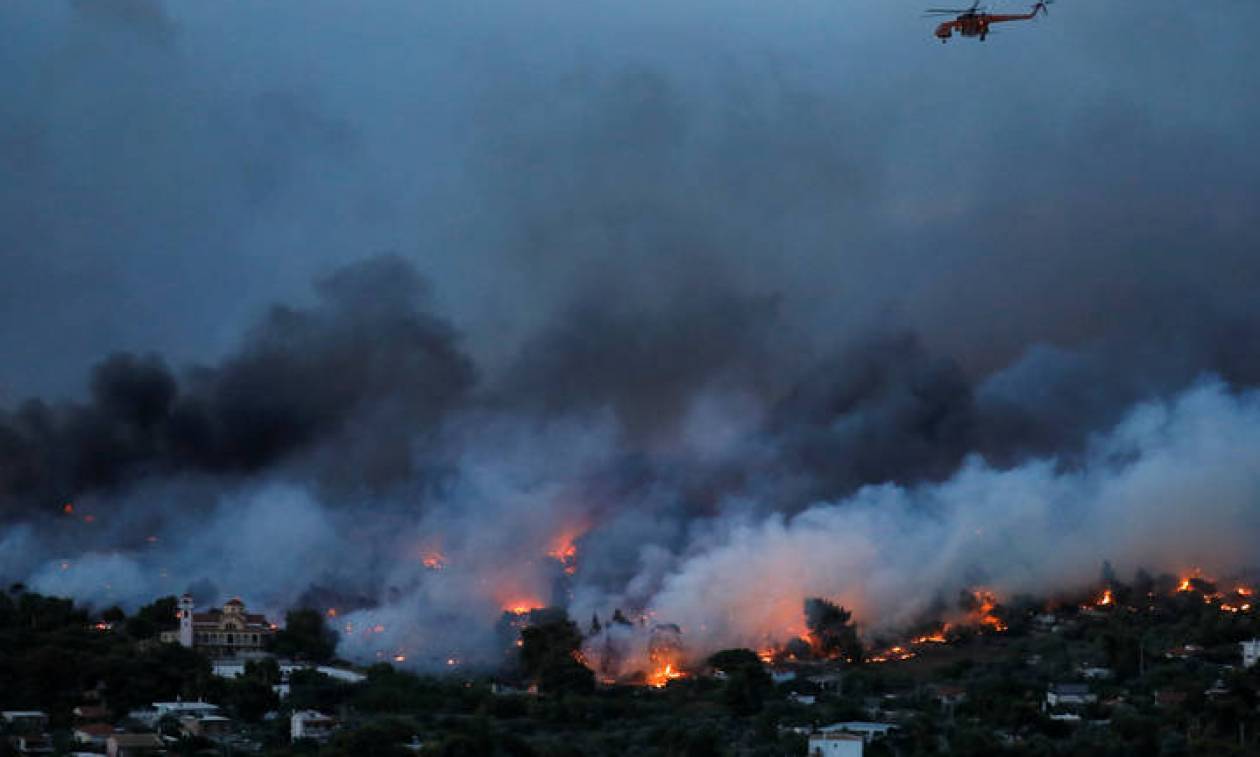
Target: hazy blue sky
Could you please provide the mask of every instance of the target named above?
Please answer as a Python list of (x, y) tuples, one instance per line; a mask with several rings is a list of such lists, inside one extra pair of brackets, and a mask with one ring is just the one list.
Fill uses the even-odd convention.
[(176, 364), (215, 358), (269, 302), (309, 300), (311, 279), (343, 262), (390, 250), (415, 261), (472, 352), (492, 367), (576, 298), (647, 310), (701, 288), (782, 296), (785, 319), (813, 339), (838, 342), (872, 327), (907, 327), (970, 368), (989, 371), (1040, 339), (1072, 344), (1114, 331), (1158, 327), (1156, 309), (1251, 312), (1260, 266), (1253, 215), (1257, 200), (1260, 52), (1253, 39), (1260, 8), (1249, 2), (1058, 2), (1047, 19), (1005, 27), (988, 41), (936, 42), (917, 2), (656, 2), (194, 2), (13, 0), (0, 10), (0, 402), (81, 391), (87, 367), (111, 350), (162, 351)]

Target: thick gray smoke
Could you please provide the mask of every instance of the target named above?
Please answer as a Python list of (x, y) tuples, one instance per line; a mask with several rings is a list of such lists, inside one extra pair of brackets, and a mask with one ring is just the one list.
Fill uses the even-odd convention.
[[(898, 626), (967, 585), (1007, 592), (1061, 590), (1090, 580), (1106, 558), (1122, 570), (1245, 570), (1256, 535), (1260, 351), (1260, 239), (1250, 218), (1260, 187), (1254, 6), (1220, 12), (1158, 0), (1147, 17), (1081, 3), (980, 46), (938, 46), (910, 2), (850, 9), (808, 0), (791, 9), (747, 0), (679, 4), (499, 5), (489, 14), (461, 3), (377, 3), (351, 14), (334, 2), (198, 5), (125, 0), (4, 6), (0, 141), (0, 577), (102, 606), (191, 589), (204, 604), (236, 594), (274, 614), (298, 604), (337, 608), (345, 655), (434, 667), (498, 661), (505, 610), (561, 603), (583, 624), (621, 609), (680, 624), (691, 653), (798, 632), (802, 598), (819, 594), (845, 603), (868, 630)], [(1148, 43), (1176, 32), (1178, 57)]]

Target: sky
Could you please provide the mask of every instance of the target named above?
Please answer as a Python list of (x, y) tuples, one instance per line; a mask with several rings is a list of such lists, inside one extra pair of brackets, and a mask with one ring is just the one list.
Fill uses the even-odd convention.
[[(611, 2), (218, 2), (14, 0), (0, 10), (0, 503), (9, 551), (0, 572), (104, 603), (206, 582), (281, 610), (314, 585), (419, 629), (437, 625), (417, 603), (450, 611), (467, 585), (396, 567), (392, 556), (442, 540), (474, 558), (468, 582), (538, 568), (517, 594), (552, 593), (546, 548), (569, 530), (589, 556), (562, 594), (583, 612), (654, 604), (696, 616), (696, 582), (750, 538), (794, 548), (774, 530), (869, 511), (873, 487), (899, 487), (888, 513), (974, 513), (953, 494), (978, 475), (1032, 481), (1042, 502), (1076, 486), (1054, 476), (1106, 477), (1109, 451), (1145, 416), (1220, 419), (1252, 412), (1260, 371), (1260, 238), (1252, 219), (1260, 189), (1257, 6), (1243, 1), (1055, 2), (1046, 18), (1005, 25), (988, 40), (936, 40), (918, 2)], [(303, 523), (273, 585), (214, 575), (176, 547), (225, 530), (243, 512), (261, 524)], [(802, 587), (871, 608), (867, 620), (905, 615), (854, 596), (849, 565), (818, 565), (774, 586), (795, 607)], [(1243, 482), (1189, 554), (1249, 522), (1256, 484)], [(125, 592), (55, 576), (62, 557), (82, 555), (114, 565)], [(1182, 567), (1157, 538), (1124, 548), (1129, 566)], [(106, 528), (66, 534), (62, 506), (96, 507)], [(372, 556), (312, 578), (296, 568), (345, 552)], [(1162, 436), (1150, 429), (1130, 446), (1175, 469)], [(1010, 586), (1081, 580), (1084, 573), (1051, 566)], [(721, 638), (735, 643), (785, 625), (778, 614)], [(977, 571), (962, 559), (921, 603)], [(904, 580), (908, 567), (857, 562)], [(1092, 576), (1105, 546), (1080, 559)], [(1090, 511), (1114, 513), (1110, 496)]]

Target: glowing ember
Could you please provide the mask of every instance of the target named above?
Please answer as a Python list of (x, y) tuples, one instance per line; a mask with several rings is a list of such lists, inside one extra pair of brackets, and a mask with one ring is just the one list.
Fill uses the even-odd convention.
[(62, 512), (65, 514), (73, 514), (75, 509), (73, 503), (65, 503), (62, 508)]
[(338, 612), (336, 608), (331, 608), (331, 607), (326, 610), (326, 616), (329, 618), (335, 618), (338, 616)]
[(95, 520), (95, 516), (90, 514), (83, 516), (83, 522), (88, 523), (93, 523)]
[(867, 662), (879, 664), (894, 661), (903, 661), (911, 659), (915, 656), (914, 652), (901, 646), (893, 646), (884, 651), (867, 658)]
[(1191, 577), (1184, 577), (1179, 585), (1176, 590), (1178, 592), (1187, 592), (1193, 589), (1191, 582)]
[(1254, 591), (1250, 588), (1245, 586), (1240, 586), (1235, 589), (1235, 593), (1245, 597), (1249, 597), (1253, 595)]
[(400, 663), (405, 662), (407, 658), (405, 654), (396, 654), (393, 658), (394, 661)]
[(433, 570), (440, 570), (444, 568), (446, 563), (444, 556), (440, 553), (436, 552), (427, 552), (421, 558), (421, 563), (426, 569)]
[(757, 655), (764, 664), (769, 664), (773, 663), (776, 654), (774, 648), (763, 648), (757, 652)]
[(911, 643), (916, 645), (927, 644), (944, 644), (949, 642), (945, 635), (949, 628), (948, 623), (939, 630), (932, 633), (920, 636), (912, 639)]

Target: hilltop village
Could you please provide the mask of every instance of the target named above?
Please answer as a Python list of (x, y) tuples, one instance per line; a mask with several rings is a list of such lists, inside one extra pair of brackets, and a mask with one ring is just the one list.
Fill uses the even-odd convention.
[(584, 628), (555, 607), (504, 611), (513, 640), (499, 669), (421, 676), (400, 669), (392, 659), (361, 668), (335, 659), (337, 636), (326, 609), (293, 610), (278, 624), (234, 598), (217, 607), (197, 608), (191, 597), (165, 597), (129, 616), (116, 608), (96, 613), (15, 587), (0, 595), (0, 755), (500, 755), (787, 756), (850, 757), (896, 755), (1260, 755), (1260, 615), (1252, 610), (1250, 586), (1198, 576), (1145, 576), (1124, 584), (1109, 575), (1086, 597), (1006, 599), (978, 589), (959, 599), (954, 621), (929, 624), (903, 639), (865, 638), (845, 610), (823, 599), (808, 600), (803, 610), (809, 634), (777, 647), (724, 650), (698, 661), (686, 655), (685, 633), (667, 624), (654, 629), (650, 667), (632, 680), (606, 680), (582, 649), (603, 629)]

